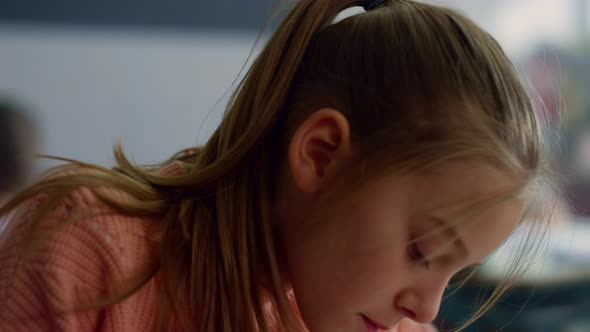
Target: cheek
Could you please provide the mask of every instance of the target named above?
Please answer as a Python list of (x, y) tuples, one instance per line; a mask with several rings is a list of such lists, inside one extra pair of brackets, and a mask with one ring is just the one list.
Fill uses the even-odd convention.
[(289, 275), (301, 310), (305, 317), (321, 311), (325, 316), (331, 311), (336, 315), (351, 313), (389, 301), (401, 286), (401, 282), (406, 279), (408, 267), (405, 257), (405, 244), (407, 240), (404, 229), (392, 213), (385, 213), (382, 208), (368, 207), (358, 204), (348, 204), (346, 208), (330, 215), (324, 215), (325, 220), (317, 224), (315, 228), (306, 232), (302, 238), (287, 240), (291, 243), (288, 257)]
[(395, 296), (403, 286), (403, 281), (408, 280), (409, 275), (405, 266), (400, 260), (397, 254), (384, 252), (363, 257), (359, 256), (354, 259), (331, 260), (326, 261), (321, 253), (306, 258), (302, 257), (294, 268), (292, 283), (298, 305), (304, 320), (311, 328), (318, 326), (337, 326), (340, 322), (350, 326), (360, 313), (368, 313), (385, 307), (389, 308)]
[(365, 204), (361, 201), (344, 203), (345, 207), (328, 214), (311, 218), (318, 220), (297, 239), (292, 247), (292, 256), (309, 267), (326, 268), (332, 268), (338, 271), (343, 269), (349, 272), (386, 270), (391, 267), (404, 263), (407, 242), (409, 237), (405, 218), (397, 207), (369, 204)]

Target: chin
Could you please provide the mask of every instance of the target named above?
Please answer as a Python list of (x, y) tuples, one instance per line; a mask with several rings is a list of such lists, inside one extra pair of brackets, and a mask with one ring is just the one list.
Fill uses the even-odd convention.
[(318, 319), (307, 324), (308, 327), (307, 332), (366, 332), (368, 331), (364, 323), (360, 317), (356, 319), (343, 319), (335, 321), (336, 322), (320, 319)]

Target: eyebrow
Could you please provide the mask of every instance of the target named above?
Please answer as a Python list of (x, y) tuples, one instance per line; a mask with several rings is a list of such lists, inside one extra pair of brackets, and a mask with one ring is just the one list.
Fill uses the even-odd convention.
[(469, 257), (470, 253), (467, 247), (457, 231), (456, 227), (452, 224), (445, 220), (432, 216), (432, 220), (436, 222), (437, 226), (442, 230), (446, 237), (447, 237), (453, 241), (453, 245), (459, 248), (462, 253), (463, 257)]

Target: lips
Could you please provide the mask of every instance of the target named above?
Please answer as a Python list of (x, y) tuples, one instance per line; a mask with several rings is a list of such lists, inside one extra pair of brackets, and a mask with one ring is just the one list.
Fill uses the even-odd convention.
[(362, 317), (366, 327), (367, 327), (367, 332), (377, 332), (380, 330), (388, 331), (390, 329), (389, 328), (377, 322), (376, 322), (369, 318), (364, 315), (360, 315)]

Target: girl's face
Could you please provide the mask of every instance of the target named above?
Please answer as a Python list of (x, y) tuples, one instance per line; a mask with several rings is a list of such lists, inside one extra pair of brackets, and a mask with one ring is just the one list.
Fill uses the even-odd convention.
[[(432, 321), (437, 314), (443, 292), (452, 276), (467, 267), (478, 263), (493, 252), (511, 233), (522, 214), (523, 203), (517, 199), (505, 201), (484, 209), (475, 218), (468, 207), (474, 203), (510, 188), (513, 184), (508, 176), (482, 164), (458, 162), (417, 174), (381, 178), (342, 195), (328, 206), (318, 200), (318, 193), (322, 191), (322, 178), (331, 172), (329, 167), (318, 169), (317, 162), (313, 172), (294, 168), (308, 166), (305, 160), (298, 163), (296, 159), (300, 157), (312, 163), (317, 159), (326, 166), (326, 161), (337, 163), (337, 158), (317, 151), (326, 144), (318, 144), (319, 148), (304, 147), (318, 141), (312, 137), (299, 148), (291, 146), (290, 159), (292, 186), (283, 185), (283, 195), (279, 204), (278, 215), (281, 220), (286, 271), (304, 321), (311, 332), (358, 332), (375, 331), (375, 324), (385, 330), (393, 328), (401, 319), (408, 318), (422, 323)], [(413, 244), (411, 241), (437, 228), (438, 232)]]

